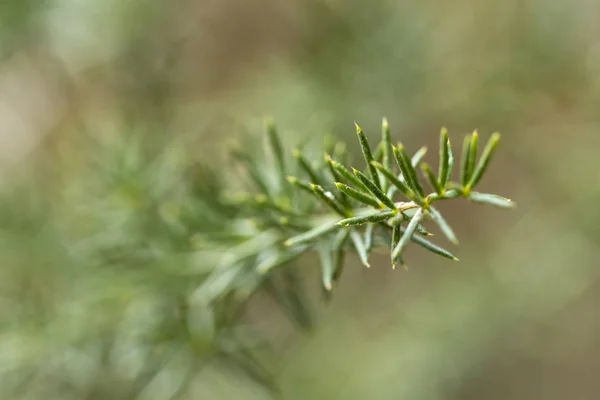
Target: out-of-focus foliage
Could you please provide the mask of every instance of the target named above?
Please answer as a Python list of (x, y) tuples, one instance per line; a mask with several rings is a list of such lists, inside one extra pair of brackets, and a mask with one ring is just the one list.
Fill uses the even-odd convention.
[[(68, 161), (68, 167), (34, 175), (29, 182), (9, 185), (4, 189), (1, 220), (3, 249), (2, 290), (2, 394), (8, 398), (167, 398), (179, 392), (185, 394), (190, 383), (202, 368), (222, 364), (245, 368), (252, 378), (266, 383), (269, 378), (253, 358), (250, 332), (233, 324), (238, 307), (227, 291), (218, 299), (191, 296), (227, 254), (227, 248), (236, 244), (234, 221), (236, 210), (219, 203), (220, 183), (210, 169), (190, 162), (191, 158), (177, 145), (159, 146), (136, 133), (99, 140), (79, 137), (77, 149), (84, 158)], [(72, 149), (60, 148), (53, 160), (53, 167), (67, 157)], [(202, 242), (215, 240), (215, 247)]]
[[(331, 133), (339, 137), (353, 132), (348, 121), (361, 120), (366, 132), (378, 132), (379, 117), (385, 114), (410, 149), (432, 138), (442, 124), (452, 132), (503, 131), (503, 147), (481, 187), (519, 199), (520, 209), (512, 213), (444, 208), (462, 241), (459, 264), (448, 266), (415, 251), (409, 272), (389, 270), (389, 256), (373, 254), (372, 268), (366, 272), (352, 256), (331, 305), (318, 307), (314, 334), (307, 338), (295, 337), (272, 304), (259, 295), (245, 312), (248, 323), (273, 337), (276, 359), (269, 360), (284, 398), (530, 399), (596, 398), (600, 389), (594, 373), (598, 366), (598, 213), (594, 206), (600, 185), (597, 172), (600, 88), (600, 4), (592, 1), (414, 2), (352, 0), (226, 2), (209, 0), (161, 2), (151, 0), (80, 2), (65, 0), (26, 1), (10, 0), (0, 3), (0, 152), (3, 192), (0, 285), (1, 367), (6, 373), (0, 387), (8, 398), (131, 398), (136, 375), (157, 363), (143, 361), (146, 355), (168, 367), (144, 394), (145, 398), (167, 399), (185, 378), (193, 359), (184, 329), (173, 330), (172, 347), (139, 348), (148, 327), (164, 321), (172, 329), (179, 314), (169, 295), (194, 284), (189, 277), (172, 274), (182, 266), (210, 265), (210, 258), (165, 257), (195, 244), (174, 239), (182, 232), (167, 221), (175, 209), (169, 205), (157, 211), (165, 192), (170, 202), (183, 201), (189, 188), (169, 181), (186, 169), (165, 161), (186, 159), (176, 155), (158, 157), (168, 165), (166, 176), (145, 170), (176, 136), (187, 153), (224, 173), (231, 167), (223, 159), (223, 140), (234, 133), (258, 132), (255, 117), (271, 113), (281, 126), (298, 130), (282, 132), (285, 142)], [(203, 367), (189, 386), (188, 398), (265, 398), (253, 383), (214, 364)], [(318, 283), (316, 264), (311, 256), (299, 260), (298, 276)], [(112, 134), (146, 149), (136, 165)], [(109, 249), (139, 249), (131, 259), (119, 260), (119, 252), (91, 252), (99, 243)], [(86, 150), (84, 133), (118, 151)], [(107, 233), (76, 244), (72, 239), (99, 230)], [(128, 174), (114, 176), (116, 165), (127, 166)], [(255, 344), (253, 332), (244, 330), (243, 338)], [(212, 226), (198, 213), (197, 226)]]

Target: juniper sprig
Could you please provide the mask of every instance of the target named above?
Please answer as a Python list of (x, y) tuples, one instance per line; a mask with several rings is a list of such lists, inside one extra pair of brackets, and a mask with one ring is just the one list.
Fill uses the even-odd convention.
[[(461, 161), (461, 183), (451, 181), (454, 157), (447, 131), (442, 128), (439, 173), (425, 163), (426, 148), (419, 149), (412, 157), (401, 143), (392, 144), (391, 127), (384, 118), (381, 141), (373, 152), (362, 128), (356, 127), (364, 161), (349, 164), (344, 144), (328, 143), (325, 156), (313, 161), (305, 149), (289, 150), (273, 122), (267, 120), (265, 142), (268, 155), (250, 150), (252, 143), (232, 152), (233, 160), (241, 166), (239, 175), (234, 168), (199, 164), (184, 142), (166, 145), (125, 134), (98, 141), (95, 136), (75, 138), (87, 155), (50, 182), (46, 169), (30, 184), (10, 186), (0, 194), (0, 233), (6, 270), (23, 286), (12, 292), (3, 318), (13, 333), (0, 340), (0, 345), (11, 349), (10, 356), (15, 369), (0, 373), (3, 384), (0, 392), (21, 390), (20, 383), (53, 370), (52, 382), (82, 382), (67, 369), (60, 369), (66, 354), (88, 361), (89, 397), (106, 398), (104, 380), (109, 375), (105, 354), (117, 354), (122, 338), (136, 338), (128, 346), (144, 368), (131, 374), (131, 381), (118, 383), (136, 396), (167, 367), (163, 361), (182, 354), (189, 361), (191, 378), (201, 364), (234, 365), (258, 382), (272, 387), (275, 383), (253, 353), (257, 343), (239, 319), (249, 299), (259, 291), (270, 296), (294, 323), (307, 330), (313, 325), (294, 262), (306, 252), (317, 253), (323, 294), (329, 298), (344, 272), (344, 260), (354, 253), (363, 265), (371, 267), (371, 254), (377, 247), (389, 248), (391, 264), (406, 267), (404, 249), (413, 244), (447, 259), (457, 260), (451, 252), (431, 241), (426, 225), (432, 219), (451, 243), (458, 243), (456, 234), (437, 207), (437, 202), (460, 198), (505, 208), (515, 205), (509, 199), (475, 191), (498, 145), (499, 135), (493, 134), (477, 160), (477, 135), (467, 137)], [(21, 318), (32, 312), (36, 319)]]
[[(251, 172), (248, 177), (256, 181), (254, 187), (269, 189), (262, 196), (269, 200), (260, 207), (249, 209), (247, 217), (259, 221), (258, 226), (277, 234), (280, 240), (275, 246), (280, 257), (272, 258), (271, 264), (263, 264), (259, 272), (263, 274), (284, 265), (285, 261), (307, 251), (315, 251), (319, 254), (323, 289), (331, 291), (342, 273), (340, 254), (353, 250), (365, 266), (369, 266), (370, 253), (376, 245), (390, 248), (392, 266), (404, 262), (403, 252), (410, 243), (415, 243), (426, 250), (452, 260), (458, 260), (451, 252), (433, 243), (425, 237), (429, 235), (423, 224), (429, 220), (434, 221), (451, 243), (458, 244), (457, 235), (436, 207), (436, 203), (461, 197), (476, 202), (506, 208), (514, 207), (513, 201), (496, 195), (473, 191), (486, 171), (501, 136), (494, 132), (478, 160), (478, 132), (465, 137), (461, 160), (460, 183), (451, 180), (454, 164), (454, 156), (447, 130), (443, 127), (440, 133), (439, 167), (437, 175), (429, 164), (423, 161), (427, 148), (422, 148), (411, 157), (403, 143), (392, 144), (390, 125), (384, 117), (382, 124), (382, 139), (374, 152), (361, 126), (354, 124), (364, 159), (364, 165), (345, 165), (328, 154), (320, 161), (310, 162), (300, 149), (295, 149), (292, 154), (296, 162), (292, 163), (282, 153), (278, 132), (271, 119), (267, 126), (269, 151), (274, 155), (278, 165), (262, 165), (263, 169), (276, 172), (280, 175), (274, 182), (286, 181), (293, 189), (272, 186)], [(416, 170), (421, 168), (423, 178), (434, 192), (427, 194)], [(249, 172), (260, 169), (258, 159), (247, 154), (245, 160), (256, 160)], [(279, 202), (287, 204), (287, 210), (266, 206)], [(257, 252), (268, 250), (256, 248)]]

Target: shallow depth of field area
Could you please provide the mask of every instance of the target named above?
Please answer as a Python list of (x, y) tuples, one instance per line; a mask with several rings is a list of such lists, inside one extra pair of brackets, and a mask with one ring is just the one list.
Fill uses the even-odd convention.
[[(0, 2), (0, 399), (46, 400), (171, 399), (433, 399), (594, 399), (600, 397), (600, 384), (594, 373), (600, 366), (600, 268), (600, 177), (597, 153), (600, 146), (600, 2), (549, 0), (400, 2), (389, 0), (132, 1), (6, 0)], [(288, 159), (298, 146), (309, 159), (323, 162), (322, 147), (331, 138), (345, 143), (350, 165), (365, 166), (353, 121), (358, 122), (373, 145), (380, 140), (382, 117), (388, 118), (394, 142), (402, 141), (411, 154), (427, 145), (426, 160), (436, 172), (440, 129), (446, 127), (458, 155), (465, 135), (478, 130), (482, 147), (494, 131), (503, 136), (479, 189), (514, 199), (519, 207), (507, 211), (457, 200), (439, 205), (461, 242), (451, 245), (434, 223), (432, 240), (449, 248), (461, 261), (450, 261), (412, 245), (404, 255), (409, 268), (391, 268), (389, 250), (374, 250), (367, 269), (353, 250), (346, 253), (343, 274), (331, 293), (323, 293), (319, 255), (311, 251), (266, 275), (236, 275), (236, 291), (223, 296), (234, 275), (213, 271), (272, 239), (266, 234), (238, 248), (257, 226), (236, 223), (240, 210), (221, 199), (237, 199), (251, 184), (252, 168), (230, 155), (238, 149), (257, 154), (259, 166), (270, 165), (272, 182), (278, 179), (276, 161), (271, 153), (262, 158), (265, 116), (274, 118)]]

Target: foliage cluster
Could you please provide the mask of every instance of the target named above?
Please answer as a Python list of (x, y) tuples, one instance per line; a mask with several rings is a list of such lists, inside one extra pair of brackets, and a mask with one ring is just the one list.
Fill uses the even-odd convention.
[[(498, 196), (474, 191), (488, 165), (500, 137), (494, 133), (478, 157), (478, 133), (467, 136), (463, 144), (459, 183), (451, 180), (456, 159), (446, 130), (441, 130), (439, 170), (437, 176), (423, 160), (426, 150), (422, 148), (411, 157), (401, 143), (393, 145), (387, 120), (383, 120), (381, 142), (373, 151), (362, 129), (356, 128), (365, 160), (363, 167), (347, 169), (348, 156), (342, 144), (327, 140), (324, 158), (311, 163), (299, 148), (288, 155), (272, 121), (266, 121), (266, 154), (255, 154), (237, 149), (231, 154), (245, 174), (238, 181), (211, 165), (201, 165), (185, 156), (182, 146), (152, 146), (141, 136), (116, 137), (109, 140), (92, 139), (84, 161), (68, 175), (47, 184), (36, 182), (9, 186), (3, 191), (0, 219), (4, 282), (19, 282), (17, 286), (3, 287), (0, 318), (5, 328), (0, 340), (1, 392), (11, 398), (135, 398), (159, 389), (161, 378), (177, 383), (165, 397), (182, 395), (202, 368), (224, 364), (242, 371), (258, 382), (273, 387), (272, 379), (252, 350), (261, 343), (254, 331), (239, 322), (248, 299), (259, 290), (271, 295), (300, 327), (311, 328), (311, 318), (292, 262), (308, 251), (315, 250), (320, 257), (323, 292), (328, 295), (342, 274), (345, 255), (353, 250), (367, 267), (371, 251), (378, 246), (389, 247), (392, 265), (403, 264), (404, 248), (412, 242), (438, 255), (454, 260), (452, 253), (430, 241), (425, 222), (431, 218), (454, 244), (456, 235), (434, 205), (440, 201), (461, 198), (508, 208), (514, 203)], [(425, 194), (424, 181), (432, 187), (433, 193)], [(231, 191), (232, 187), (242, 187), (246, 191)]]

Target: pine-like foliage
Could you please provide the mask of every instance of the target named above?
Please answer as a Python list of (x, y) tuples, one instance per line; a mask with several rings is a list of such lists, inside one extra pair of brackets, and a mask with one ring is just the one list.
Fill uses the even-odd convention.
[[(456, 158), (445, 128), (441, 131), (438, 173), (423, 161), (426, 151), (422, 148), (411, 157), (401, 142), (393, 144), (387, 120), (383, 121), (381, 142), (373, 149), (360, 127), (355, 127), (365, 161), (349, 167), (343, 144), (326, 144), (325, 154), (316, 161), (308, 160), (301, 150), (286, 151), (273, 121), (266, 121), (266, 154), (252, 154), (235, 149), (232, 159), (243, 168), (240, 180), (230, 179), (229, 172), (190, 162), (180, 147), (149, 148), (140, 135), (94, 144), (87, 160), (74, 171), (49, 185), (39, 182), (10, 186), (2, 192), (0, 212), (0, 242), (4, 246), (1, 290), (0, 393), (3, 398), (89, 399), (135, 399), (162, 386), (155, 382), (169, 376), (173, 391), (164, 397), (184, 394), (190, 381), (207, 365), (230, 365), (270, 388), (274, 384), (253, 353), (255, 334), (238, 323), (246, 301), (260, 289), (272, 296), (300, 327), (309, 328), (312, 323), (292, 263), (309, 250), (319, 254), (323, 291), (329, 294), (342, 275), (345, 256), (353, 251), (367, 267), (371, 251), (377, 246), (389, 247), (391, 265), (404, 265), (404, 249), (412, 243), (450, 260), (457, 260), (449, 251), (430, 241), (426, 223), (432, 219), (451, 242), (457, 243), (456, 235), (436, 207), (436, 202), (461, 198), (505, 208), (514, 206), (509, 199), (473, 191), (485, 172), (500, 138), (493, 134), (479, 155), (477, 132), (465, 138), (460, 161), (460, 183), (451, 180)], [(237, 182), (245, 182), (254, 188), (239, 192)], [(425, 193), (424, 181), (434, 190), (429, 195)]]

